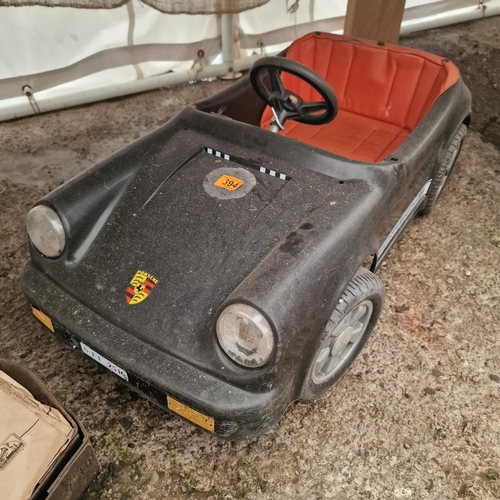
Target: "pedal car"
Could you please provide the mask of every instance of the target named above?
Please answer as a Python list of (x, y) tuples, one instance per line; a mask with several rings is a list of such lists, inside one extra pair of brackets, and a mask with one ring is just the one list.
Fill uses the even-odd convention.
[(403, 229), (417, 213), (430, 213), (453, 167), (471, 118), (471, 98), (456, 66), (447, 59), (408, 48), (329, 34), (312, 33), (294, 42), (281, 56), (260, 58), (246, 78), (216, 96), (184, 109), (172, 120), (53, 191), (38, 202), (28, 215), (31, 258), (22, 274), (22, 287), (35, 315), (63, 341), (105, 367), (155, 403), (206, 430), (229, 439), (248, 439), (264, 432), (277, 422), (292, 401), (316, 399), (339, 380), (366, 342), (380, 315), (385, 289), (375, 273)]

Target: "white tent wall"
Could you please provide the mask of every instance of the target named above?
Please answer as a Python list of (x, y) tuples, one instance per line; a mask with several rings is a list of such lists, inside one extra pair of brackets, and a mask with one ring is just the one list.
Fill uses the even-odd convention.
[[(21, 94), (23, 85), (30, 85), (36, 92), (107, 69), (118, 68), (144, 61), (160, 61), (164, 64), (155, 71), (164, 72), (176, 67), (183, 61), (193, 60), (200, 49), (215, 56), (220, 50), (218, 17), (214, 15), (171, 15), (163, 14), (138, 1), (134, 0), (127, 5), (112, 10), (90, 10), (69, 8), (25, 7), (0, 8), (0, 44), (2, 56), (0, 60), (0, 100)], [(116, 82), (121, 80), (121, 71), (117, 70)], [(150, 74), (155, 72), (154, 66), (149, 72), (146, 66), (143, 70)], [(114, 79), (109, 72), (105, 77)]]
[[(317, 30), (342, 33), (347, 0), (300, 0), (294, 13), (289, 12), (294, 0), (273, 0), (262, 6), (235, 16), (195, 15), (169, 15), (161, 13), (135, 0), (124, 6), (110, 10), (90, 10), (67, 8), (27, 7), (0, 7), (0, 120), (9, 119), (176, 84), (190, 80), (225, 75), (233, 67), (235, 71), (249, 68), (262, 53), (275, 54), (296, 38), (308, 32)], [(500, 14), (500, 0), (406, 0), (402, 33)], [(234, 30), (241, 56), (233, 61), (222, 60), (221, 31), (221, 17), (223, 22), (234, 21)], [(205, 56), (197, 61), (200, 49)]]

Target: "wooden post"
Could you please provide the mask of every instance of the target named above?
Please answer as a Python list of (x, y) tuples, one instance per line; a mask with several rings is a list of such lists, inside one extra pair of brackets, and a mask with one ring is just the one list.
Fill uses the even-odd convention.
[(348, 0), (347, 11), (345, 21), (344, 34), (351, 36), (392, 43), (397, 43), (399, 38), (400, 28), (404, 10), (405, 0)]

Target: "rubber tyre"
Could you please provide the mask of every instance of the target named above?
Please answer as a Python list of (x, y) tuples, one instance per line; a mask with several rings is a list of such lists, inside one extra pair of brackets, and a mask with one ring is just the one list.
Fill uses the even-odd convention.
[[(374, 274), (366, 269), (362, 268), (356, 274), (345, 289), (343, 294), (331, 316), (320, 338), (308, 369), (299, 400), (304, 401), (311, 401), (320, 397), (338, 382), (355, 360), (376, 325), (382, 309), (385, 295), (385, 289), (381, 280)], [(359, 304), (366, 300), (370, 300), (374, 306), (371, 317), (362, 338), (349, 354), (347, 359), (336, 373), (328, 380), (320, 384), (313, 383), (313, 370), (323, 342), (335, 329), (340, 322)]]
[(454, 136), (449, 146), (445, 156), (439, 166), (433, 179), (426, 198), (425, 204), (419, 212), (419, 215), (427, 215), (431, 213), (441, 195), (445, 185), (452, 172), (462, 146), (464, 138), (467, 132), (467, 126), (462, 124)]

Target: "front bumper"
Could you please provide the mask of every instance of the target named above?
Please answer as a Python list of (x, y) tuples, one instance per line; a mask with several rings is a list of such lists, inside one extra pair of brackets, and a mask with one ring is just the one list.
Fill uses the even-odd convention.
[(28, 261), (21, 276), (22, 289), (29, 303), (51, 319), (55, 335), (66, 344), (85, 353), (95, 361), (105, 366), (107, 360), (109, 369), (125, 383), (164, 409), (180, 416), (194, 424), (227, 439), (236, 440), (250, 439), (264, 433), (279, 420), (289, 403), (288, 391), (276, 386), (270, 391), (259, 393), (247, 391), (227, 383), (157, 349), (103, 318), (71, 296)]

